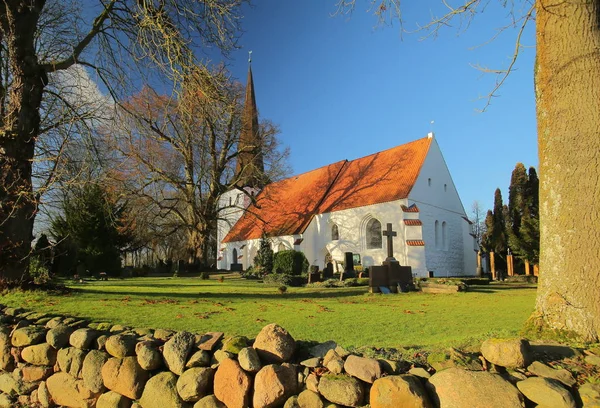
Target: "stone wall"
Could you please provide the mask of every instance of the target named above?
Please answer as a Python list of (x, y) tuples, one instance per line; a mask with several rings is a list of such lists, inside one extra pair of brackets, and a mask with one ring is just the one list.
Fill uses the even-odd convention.
[[(331, 341), (307, 348), (306, 343), (298, 344), (286, 330), (274, 323), (264, 327), (254, 340), (239, 337), (223, 338), (221, 333), (196, 334), (164, 330), (136, 329), (115, 325), (92, 323), (69, 317), (55, 316), (0, 306), (0, 407), (49, 407), (54, 406), (111, 408), (228, 407), (232, 408), (255, 407), (335, 407), (339, 406), (404, 407), (523, 407), (527, 399), (540, 405), (561, 407), (598, 406), (600, 386), (591, 382), (578, 387), (571, 370), (553, 368), (538, 361), (531, 363), (532, 349), (525, 340), (489, 340), (482, 346), (483, 362), (456, 351), (431, 360), (431, 365), (417, 367), (405, 361), (379, 360), (353, 355)], [(565, 347), (562, 353), (594, 367), (600, 364), (598, 355), (589, 350), (585, 356)]]

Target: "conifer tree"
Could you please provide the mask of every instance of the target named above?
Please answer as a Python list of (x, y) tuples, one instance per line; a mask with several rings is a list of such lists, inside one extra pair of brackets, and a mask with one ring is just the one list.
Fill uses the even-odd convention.
[(506, 220), (507, 232), (510, 248), (515, 249), (519, 246), (520, 234), (521, 220), (525, 212), (527, 187), (528, 179), (525, 167), (522, 163), (517, 163), (512, 173), (509, 189), (508, 210), (508, 216)]
[(267, 234), (263, 234), (260, 241), (260, 246), (257, 254), (254, 259), (254, 266), (258, 269), (263, 273), (268, 274), (272, 273), (273, 267), (273, 259), (274, 255), (271, 246), (270, 241), (266, 235)]

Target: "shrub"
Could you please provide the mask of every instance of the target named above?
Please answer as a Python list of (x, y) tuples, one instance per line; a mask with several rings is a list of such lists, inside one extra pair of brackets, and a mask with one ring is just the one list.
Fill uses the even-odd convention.
[(29, 272), (34, 281), (35, 284), (39, 285), (43, 285), (51, 281), (50, 272), (48, 268), (38, 257), (35, 256), (30, 259)]
[(274, 256), (269, 239), (263, 234), (260, 241), (260, 246), (256, 256), (254, 258), (255, 269), (259, 272), (263, 273), (272, 273), (273, 269), (273, 258)]
[(293, 275), (297, 276), (308, 271), (309, 263), (305, 256), (302, 252), (293, 250), (285, 250), (275, 253), (273, 261), (273, 269), (278, 273)]
[(269, 274), (265, 275), (263, 279), (263, 283), (271, 285), (280, 285), (291, 286), (292, 280), (292, 276), (291, 276), (287, 274), (283, 274), (273, 273), (274, 274)]
[(281, 286), (279, 286), (278, 289), (279, 293), (283, 295), (284, 294), (285, 294), (287, 290), (287, 286), (283, 285)]

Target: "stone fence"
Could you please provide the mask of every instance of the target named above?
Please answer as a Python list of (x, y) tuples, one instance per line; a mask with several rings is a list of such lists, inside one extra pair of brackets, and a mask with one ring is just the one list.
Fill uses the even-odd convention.
[[(378, 360), (351, 354), (331, 341), (310, 347), (300, 347), (285, 329), (275, 324), (265, 326), (253, 341), (240, 337), (222, 338), (222, 333), (196, 334), (164, 330), (136, 329), (97, 323), (0, 306), (0, 407), (36, 407), (157, 408), (184, 407), (193, 408), (226, 407), (235, 408), (254, 407), (319, 408), (344, 406), (357, 407), (369, 404), (372, 408), (395, 407), (524, 407), (527, 400), (546, 407), (600, 407), (600, 385), (591, 382), (578, 386), (572, 372), (566, 369), (556, 369), (538, 361), (531, 362), (531, 346), (524, 340), (488, 340), (483, 345), (481, 362), (451, 355), (437, 361), (437, 373), (431, 366), (417, 367), (404, 361)], [(587, 351), (587, 357), (572, 349), (564, 348), (590, 367), (600, 364), (598, 355)]]

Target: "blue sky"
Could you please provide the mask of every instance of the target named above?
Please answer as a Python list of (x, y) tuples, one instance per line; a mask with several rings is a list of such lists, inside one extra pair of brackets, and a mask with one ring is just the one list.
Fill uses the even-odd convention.
[[(245, 82), (247, 70), (248, 51), (253, 50), (253, 70), (259, 115), (280, 125), (282, 142), (290, 147), (293, 172), (297, 174), (343, 159), (354, 159), (423, 137), (433, 128), (468, 215), (474, 200), (479, 200), (485, 210), (492, 207), (494, 189), (500, 186), (506, 201), (511, 172), (517, 162), (523, 162), (527, 167), (538, 164), (533, 80), (533, 63), (535, 55), (533, 23), (520, 41), (524, 45), (515, 70), (484, 113), (477, 112), (486, 104), (481, 98), (493, 89), (497, 77), (477, 71), (472, 64), (496, 69), (506, 67), (514, 51), (516, 30), (510, 29), (490, 44), (478, 47), (496, 33), (496, 29), (507, 24), (508, 11), (492, 3), (482, 14), (477, 15), (467, 30), (459, 35), (458, 25), (442, 30), (438, 38), (422, 40), (422, 34), (402, 34), (398, 24), (379, 26), (375, 16), (367, 12), (369, 0), (357, 0), (357, 7), (351, 16), (332, 16), (336, 9), (334, 0), (306, 0), (300, 1), (256, 0), (254, 6), (245, 8), (240, 49), (232, 54), (227, 62), (234, 76)], [(442, 12), (440, 0), (423, 0), (416, 2), (402, 2), (406, 29), (412, 29)]]

